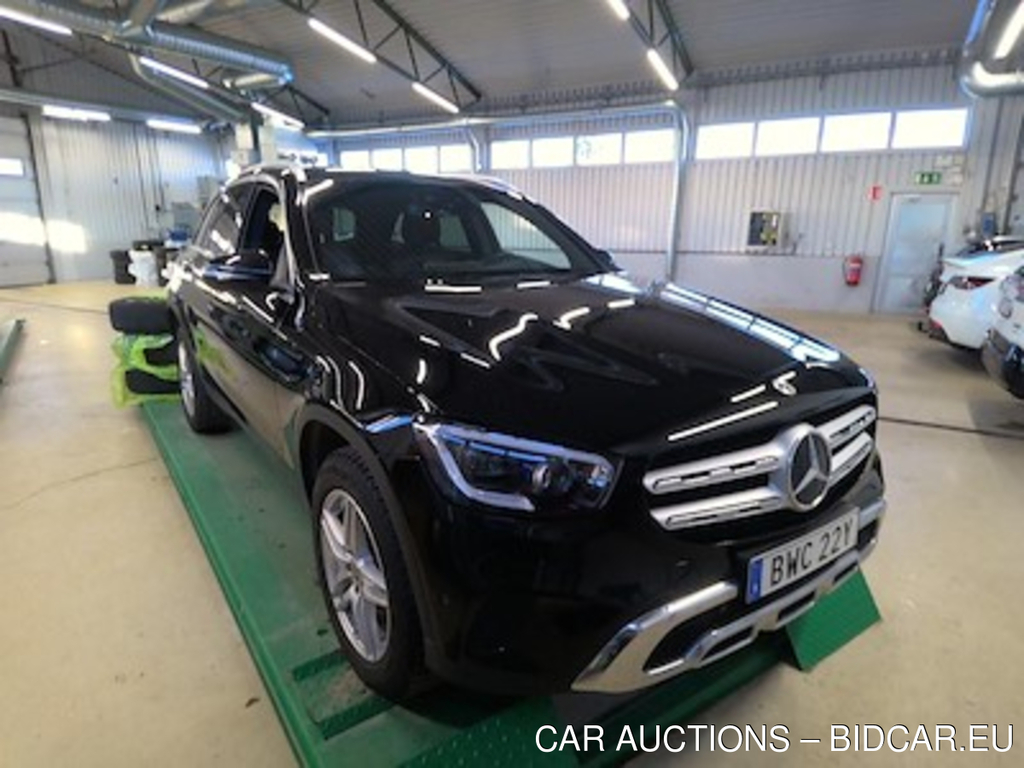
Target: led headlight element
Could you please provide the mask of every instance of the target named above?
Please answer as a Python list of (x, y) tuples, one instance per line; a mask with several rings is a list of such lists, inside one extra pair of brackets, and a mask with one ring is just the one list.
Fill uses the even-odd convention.
[(531, 512), (547, 501), (570, 507), (595, 508), (605, 501), (612, 487), (615, 471), (610, 461), (598, 455), (572, 450), (549, 444), (465, 427), (445, 424), (416, 424), (416, 430), (440, 465), (452, 486), (465, 497), (489, 506)]

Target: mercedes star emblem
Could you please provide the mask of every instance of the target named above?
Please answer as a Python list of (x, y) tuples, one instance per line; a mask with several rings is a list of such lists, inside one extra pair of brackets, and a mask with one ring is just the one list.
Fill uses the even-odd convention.
[(788, 472), (788, 493), (791, 507), (799, 511), (807, 511), (817, 506), (825, 496), (828, 490), (831, 471), (831, 452), (827, 441), (821, 433), (813, 429), (809, 429), (798, 437), (792, 451)]

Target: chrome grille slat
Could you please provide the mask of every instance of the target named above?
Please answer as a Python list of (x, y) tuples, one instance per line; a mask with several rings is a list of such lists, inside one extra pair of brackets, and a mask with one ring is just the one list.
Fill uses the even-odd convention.
[(834, 454), (832, 470), (829, 480), (830, 487), (837, 484), (854, 470), (863, 460), (869, 456), (873, 448), (874, 442), (868, 434), (862, 432), (839, 451)]
[(877, 419), (877, 410), (871, 406), (864, 405), (856, 408), (819, 426), (818, 429), (825, 435), (833, 449), (842, 445), (869, 427)]
[[(706, 490), (713, 495), (715, 487), (741, 480), (764, 477), (764, 486), (740, 491), (734, 490), (680, 503), (653, 505), (649, 513), (663, 528), (674, 530), (747, 518), (772, 512), (788, 507), (788, 493), (780, 476), (787, 471), (787, 446), (785, 438), (792, 428), (783, 431), (773, 440), (765, 444), (651, 471), (645, 474), (642, 484), (654, 500), (672, 493)], [(873, 452), (874, 440), (866, 431), (878, 418), (874, 406), (862, 405), (815, 427), (828, 443), (832, 458), (828, 486), (833, 487), (854, 471)]]
[(659, 495), (724, 483), (761, 474), (767, 474), (777, 469), (783, 458), (783, 452), (776, 446), (769, 444), (764, 446), (738, 451), (661, 470), (656, 470), (646, 474), (643, 483), (649, 492)]
[(782, 494), (773, 488), (764, 488), (724, 495), (707, 500), (661, 507), (652, 510), (651, 514), (663, 527), (674, 530), (686, 527), (738, 519), (766, 513), (783, 508), (785, 500)]

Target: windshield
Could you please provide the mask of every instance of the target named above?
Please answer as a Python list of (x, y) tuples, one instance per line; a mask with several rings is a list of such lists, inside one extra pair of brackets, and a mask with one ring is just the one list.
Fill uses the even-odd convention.
[(315, 196), (308, 208), (310, 231), (319, 267), (337, 281), (369, 280), (452, 280), (507, 276), (540, 275), (544, 277), (590, 274), (603, 271), (587, 245), (543, 209), (509, 193), (476, 186), (460, 186), (398, 179), (355, 185)]

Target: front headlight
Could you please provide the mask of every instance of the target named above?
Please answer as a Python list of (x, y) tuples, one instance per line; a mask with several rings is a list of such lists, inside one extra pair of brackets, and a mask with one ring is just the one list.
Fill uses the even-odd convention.
[(615, 472), (611, 462), (598, 455), (572, 450), (545, 443), (449, 424), (426, 423), (415, 425), (416, 433), (453, 488), (466, 497), (486, 505), (529, 512), (553, 503), (561, 507), (592, 509), (600, 506), (606, 499), (612, 487)]

